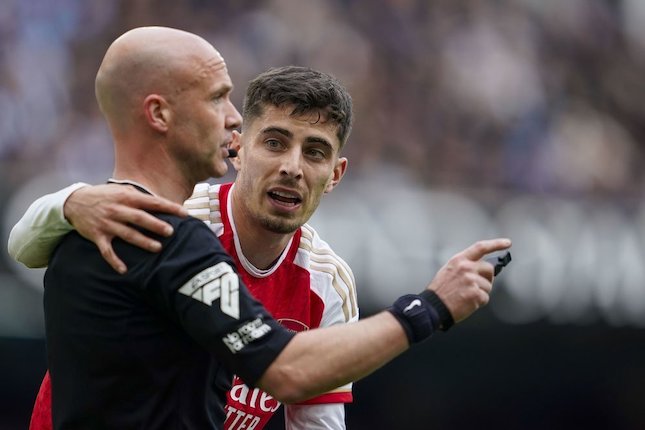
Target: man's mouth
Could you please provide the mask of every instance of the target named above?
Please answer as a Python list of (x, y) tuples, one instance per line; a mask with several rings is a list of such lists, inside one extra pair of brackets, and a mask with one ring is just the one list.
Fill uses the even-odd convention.
[(291, 193), (286, 191), (277, 191), (269, 191), (268, 194), (270, 198), (279, 202), (286, 205), (290, 205), (294, 206), (299, 204), (303, 201), (301, 197), (295, 193)]

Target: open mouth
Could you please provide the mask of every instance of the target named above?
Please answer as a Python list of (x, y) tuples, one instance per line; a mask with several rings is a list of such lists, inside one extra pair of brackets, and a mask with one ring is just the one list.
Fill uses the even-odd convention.
[(302, 198), (296, 194), (283, 191), (269, 191), (268, 194), (270, 198), (284, 205), (292, 206), (296, 206), (302, 202)]

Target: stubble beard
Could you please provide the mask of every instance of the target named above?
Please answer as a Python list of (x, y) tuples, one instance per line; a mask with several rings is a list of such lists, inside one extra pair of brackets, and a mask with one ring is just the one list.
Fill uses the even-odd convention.
[(303, 224), (295, 221), (291, 221), (275, 216), (268, 216), (264, 215), (259, 217), (259, 221), (263, 228), (271, 232), (279, 234), (291, 234), (298, 230)]

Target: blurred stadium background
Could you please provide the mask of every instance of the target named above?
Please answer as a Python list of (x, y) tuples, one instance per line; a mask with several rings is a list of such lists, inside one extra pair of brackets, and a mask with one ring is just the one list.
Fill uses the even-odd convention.
[[(563, 429), (578, 428), (645, 429), (645, 104), (645, 2), (638, 0), (452, 0), (349, 0), (193, 1), (4, 0), (0, 7), (0, 237), (5, 243), (10, 229), (33, 199), (77, 180), (98, 184), (110, 176), (113, 158), (109, 136), (93, 97), (93, 79), (105, 49), (116, 36), (137, 25), (166, 25), (196, 32), (211, 41), (223, 54), (237, 88), (233, 96), (239, 108), (247, 81), (268, 67), (290, 64), (311, 66), (337, 75), (349, 88), (355, 102), (356, 123), (345, 153), (351, 165), (342, 186), (325, 198), (312, 223), (355, 270), (363, 316), (376, 312), (402, 292), (420, 290), (446, 258), (476, 239), (504, 235), (514, 239), (513, 262), (500, 277), (489, 306), (447, 334), (441, 334), (355, 385), (355, 403), (347, 408), (349, 429)], [(41, 270), (28, 271), (9, 259), (4, 244), (0, 256), (0, 429), (26, 429), (33, 400), (46, 365), (43, 334)]]

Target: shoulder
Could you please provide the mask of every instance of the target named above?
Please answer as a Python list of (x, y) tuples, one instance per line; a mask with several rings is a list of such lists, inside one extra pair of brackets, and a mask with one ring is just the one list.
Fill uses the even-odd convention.
[[(230, 189), (231, 184), (216, 184), (212, 185), (208, 183), (200, 183), (195, 186), (192, 196), (184, 202), (184, 206), (190, 215), (200, 220), (210, 227), (213, 232), (219, 237), (223, 231), (223, 221), (222, 212), (220, 204), (220, 199), (221, 191)], [(222, 206), (227, 203), (221, 202)]]
[(158, 238), (162, 241), (163, 249), (172, 243), (176, 246), (182, 243), (182, 246), (191, 248), (202, 245), (215, 246), (215, 250), (221, 248), (221, 244), (213, 232), (206, 223), (192, 216), (182, 217), (167, 214), (155, 213), (158, 218), (170, 224), (174, 230), (174, 234), (167, 238)]
[(351, 267), (337, 254), (331, 248), (327, 242), (323, 240), (312, 226), (306, 224), (301, 227), (301, 236), (296, 263), (309, 271), (312, 281), (311, 288), (328, 304), (337, 302), (342, 309), (346, 321), (355, 319), (358, 315), (355, 280)]
[[(156, 279), (177, 279), (185, 281), (190, 274), (194, 275), (207, 268), (224, 262), (230, 266), (234, 264), (229, 255), (224, 249), (220, 241), (205, 223), (193, 217), (188, 216), (184, 218), (166, 214), (155, 214), (156, 216), (172, 225), (174, 232), (170, 237), (156, 237), (163, 244), (160, 253), (152, 254), (146, 252), (149, 258), (141, 258), (141, 271), (149, 270), (149, 274), (141, 273), (147, 280), (153, 272), (158, 274)], [(177, 287), (173, 283), (170, 287)]]
[(213, 235), (207, 225), (196, 217), (190, 215), (185, 217), (181, 217), (173, 215), (162, 213), (153, 213), (153, 215), (162, 220), (168, 223), (173, 226), (175, 232), (181, 231), (185, 233), (190, 231), (203, 232), (208, 232), (211, 237)]
[(221, 184), (212, 185), (208, 183), (197, 183), (191, 196), (184, 202), (184, 206), (188, 211), (190, 215), (203, 221), (208, 224), (212, 222), (211, 217), (211, 212), (215, 209), (219, 210), (219, 193), (221, 186)]
[(330, 246), (327, 242), (323, 240), (314, 228), (308, 224), (304, 224), (301, 228), (301, 237), (299, 245), (299, 252), (304, 254), (308, 257), (310, 265), (318, 266), (323, 265), (327, 265), (334, 269), (336, 275), (346, 277), (348, 282), (354, 285), (354, 278), (353, 273), (350, 267)]

